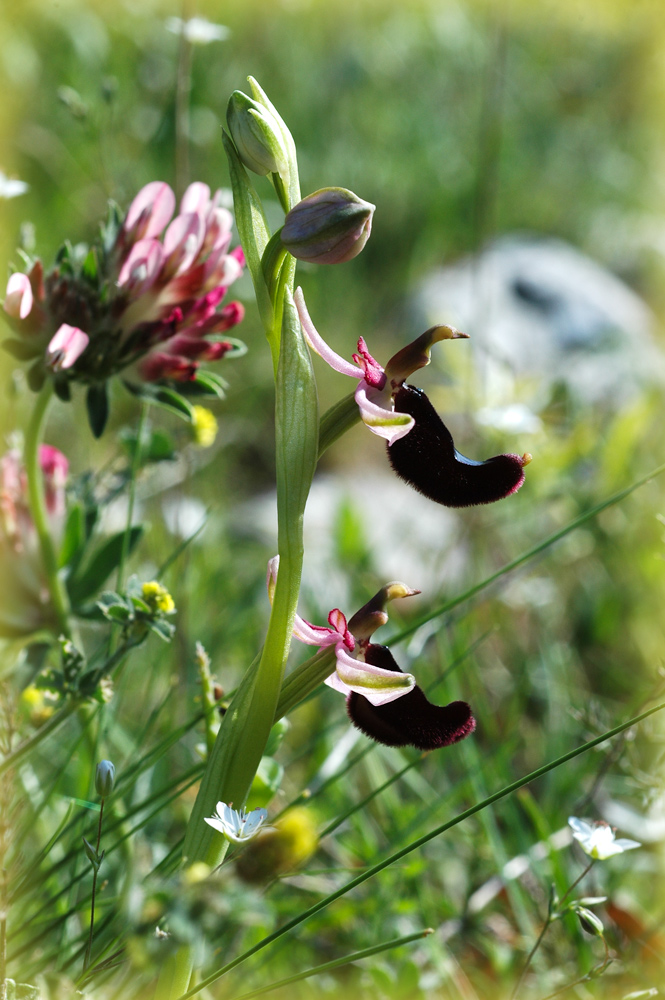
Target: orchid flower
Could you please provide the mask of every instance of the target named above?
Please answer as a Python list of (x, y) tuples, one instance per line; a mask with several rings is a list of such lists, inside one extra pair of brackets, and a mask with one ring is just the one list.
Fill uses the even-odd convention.
[[(475, 720), (467, 703), (458, 700), (446, 706), (437, 706), (429, 702), (411, 674), (402, 671), (387, 648), (370, 642), (372, 634), (389, 619), (384, 606), (390, 600), (419, 593), (401, 582), (394, 582), (385, 586), (347, 622), (343, 613), (335, 607), (328, 616), (328, 626), (317, 626), (296, 615), (292, 634), (301, 642), (321, 648), (335, 647), (336, 669), (324, 682), (347, 697), (347, 713), (354, 725), (372, 739), (390, 746), (412, 745), (423, 751), (433, 750), (459, 741), (475, 730)], [(268, 592), (272, 603), (280, 557), (274, 557), (268, 564)]]
[[(321, 648), (335, 647), (336, 669), (325, 681), (327, 685), (346, 695), (355, 692), (362, 694), (375, 705), (385, 704), (406, 694), (415, 686), (415, 678), (409, 674), (402, 674), (398, 677), (391, 671), (368, 664), (350, 654), (356, 651), (356, 642), (348, 627), (344, 614), (338, 609), (333, 609), (328, 616), (329, 626), (315, 626), (296, 614), (293, 631), (293, 636), (303, 643)], [(269, 560), (267, 582), (269, 596), (272, 603), (279, 565), (279, 556)], [(402, 584), (392, 584), (392, 588), (402, 588), (403, 592), (393, 596), (406, 596), (417, 593)]]
[(435, 326), (394, 355), (384, 368), (370, 355), (364, 337), (358, 339), (358, 353), (353, 355), (354, 364), (348, 362), (329, 347), (315, 328), (307, 309), (300, 287), (294, 297), (305, 336), (311, 348), (335, 370), (359, 381), (354, 395), (363, 421), (372, 432), (386, 440), (389, 459), (395, 472), (407, 482), (430, 499), (450, 507), (462, 507), (496, 501), (516, 492), (524, 481), (524, 467), (531, 459), (530, 455), (503, 454), (481, 462), (468, 459), (456, 450), (452, 437), (422, 390), (406, 384), (407, 376), (430, 363), (430, 346), (439, 341), (467, 337), (451, 326)]

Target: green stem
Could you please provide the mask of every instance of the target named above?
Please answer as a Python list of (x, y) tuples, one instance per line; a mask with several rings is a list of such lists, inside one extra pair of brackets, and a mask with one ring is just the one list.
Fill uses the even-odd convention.
[(510, 1000), (516, 1000), (527, 972), (531, 965), (533, 959), (541, 944), (552, 921), (551, 908), (550, 908), (540, 933), (537, 939), (528, 955), (520, 976), (511, 995)]
[(58, 572), (58, 562), (50, 531), (44, 489), (44, 484), (40, 458), (40, 447), (44, 424), (49, 404), (53, 394), (53, 384), (51, 379), (47, 379), (37, 398), (25, 437), (24, 458), (28, 487), (28, 495), (31, 514), (38, 538), (43, 566), (59, 632), (72, 639), (70, 620), (71, 611), (68, 595), (64, 584)]
[(191, 0), (183, 0), (181, 11), (182, 26), (179, 41), (175, 107), (175, 171), (176, 177), (175, 181), (176, 195), (178, 199), (182, 198), (188, 182), (189, 172), (189, 104), (191, 84), (192, 46), (185, 33), (185, 26), (191, 15)]
[(433, 933), (431, 927), (423, 930), (370, 947), (322, 964), (289, 977), (241, 995), (234, 1000), (251, 1000), (255, 997), (313, 976), (321, 974), (346, 965), (424, 938)]
[[(99, 869), (99, 864), (94, 869), (92, 886), (91, 907), (90, 924), (88, 940), (83, 965), (83, 972), (85, 973), (89, 965), (91, 954), (93, 940), (96, 888)], [(96, 849), (97, 856), (99, 854), (104, 804), (103, 797), (101, 800), (97, 834)]]
[(571, 893), (588, 873), (595, 864), (596, 859), (592, 859), (575, 881), (570, 886), (558, 904), (559, 909)]
[[(32, 737), (26, 740), (0, 762), (0, 776), (15, 765), (27, 755), (75, 712), (85, 707), (87, 698), (73, 698), (34, 733)], [(95, 686), (105, 674), (110, 673), (119, 665), (130, 650), (140, 644), (142, 640), (128, 639), (98, 671), (95, 679)]]
[(124, 533), (120, 561), (118, 565), (116, 587), (117, 591), (121, 592), (124, 581), (124, 572), (129, 553), (136, 496), (136, 482), (141, 463), (142, 441), (149, 405), (144, 399), (141, 403), (137, 432), (136, 444), (132, 458), (129, 487), (127, 520)]

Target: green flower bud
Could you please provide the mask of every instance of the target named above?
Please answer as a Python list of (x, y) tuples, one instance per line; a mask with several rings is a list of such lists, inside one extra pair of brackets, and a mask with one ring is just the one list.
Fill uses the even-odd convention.
[(239, 91), (235, 91), (230, 97), (227, 108), (227, 125), (240, 158), (247, 168), (262, 176), (273, 173), (286, 177), (288, 173), (288, 153), (284, 146), (281, 128), (274, 115), (266, 108)]
[(282, 243), (293, 256), (302, 261), (324, 264), (342, 263), (352, 259), (360, 253), (369, 237), (375, 206), (359, 198), (351, 191), (341, 188), (324, 188), (304, 198), (287, 214), (281, 234)]
[(588, 933), (602, 938), (604, 934), (604, 927), (602, 921), (592, 911), (585, 907), (580, 906), (575, 908), (578, 918), (583, 929)]
[(113, 763), (107, 760), (102, 760), (97, 766), (95, 776), (95, 787), (98, 794), (103, 798), (109, 796), (113, 790), (115, 779), (115, 768)]

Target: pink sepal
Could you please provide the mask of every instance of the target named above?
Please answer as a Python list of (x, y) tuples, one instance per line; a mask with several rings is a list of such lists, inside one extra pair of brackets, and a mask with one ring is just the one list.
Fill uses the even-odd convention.
[(294, 302), (299, 315), (305, 337), (310, 347), (335, 370), (342, 374), (358, 379), (364, 379), (364, 369), (355, 366), (340, 356), (327, 345), (316, 329), (307, 310), (302, 290), (299, 286), (294, 293)]

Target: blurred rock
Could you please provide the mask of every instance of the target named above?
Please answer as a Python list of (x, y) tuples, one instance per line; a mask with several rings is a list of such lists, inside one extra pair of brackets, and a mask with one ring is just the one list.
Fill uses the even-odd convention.
[(654, 340), (655, 318), (644, 301), (621, 280), (587, 256), (561, 240), (518, 234), (501, 237), (479, 254), (429, 274), (417, 292), (416, 303), (423, 328), (437, 322), (451, 323), (471, 335), (475, 367), (491, 385), (503, 385), (508, 404), (511, 379), (536, 379), (539, 403), (545, 404), (551, 388), (562, 383), (574, 399), (587, 404), (603, 403), (615, 409), (647, 385), (665, 381), (665, 356)]

